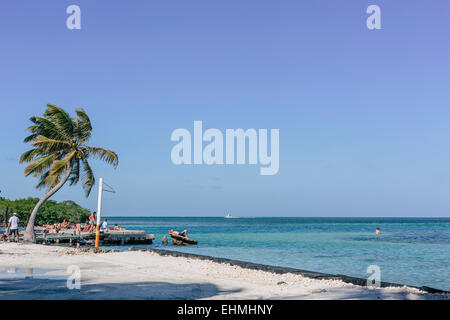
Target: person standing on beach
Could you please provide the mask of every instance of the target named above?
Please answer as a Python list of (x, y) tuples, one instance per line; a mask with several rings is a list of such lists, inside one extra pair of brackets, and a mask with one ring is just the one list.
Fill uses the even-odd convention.
[(14, 239), (17, 239), (14, 241), (19, 242), (19, 235), (18, 228), (19, 218), (17, 217), (17, 213), (14, 212), (12, 217), (9, 219), (8, 226), (9, 231), (8, 236), (8, 242), (10, 242), (10, 238), (12, 234), (13, 237), (13, 241)]
[(96, 212), (95, 211), (90, 215), (89, 219), (90, 223), (94, 225), (96, 224), (95, 219)]

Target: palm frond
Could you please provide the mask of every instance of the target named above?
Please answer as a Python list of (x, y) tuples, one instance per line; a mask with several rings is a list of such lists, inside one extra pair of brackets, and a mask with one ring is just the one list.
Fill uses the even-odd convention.
[(39, 179), (39, 183), (34, 187), (37, 189), (41, 189), (45, 187), (46, 187), (46, 182), (45, 184), (46, 179), (49, 175), (49, 171), (45, 171), (40, 177)]
[(35, 139), (38, 135), (36, 134), (32, 134), (28, 136), (24, 139), (24, 142), (27, 143)]
[(36, 155), (38, 155), (40, 152), (40, 150), (36, 148), (29, 150), (23, 153), (21, 156), (19, 160), (19, 163), (28, 162), (32, 161)]
[(52, 175), (49, 173), (47, 177), (46, 177), (44, 182), (46, 187), (49, 189), (55, 186), (55, 185), (59, 183), (60, 179), (60, 175)]
[(80, 176), (80, 160), (78, 159), (76, 160), (75, 160), (73, 164), (72, 169), (69, 180), (70, 181), (70, 185), (74, 185), (74, 184), (78, 183)]
[(92, 127), (91, 122), (87, 114), (84, 110), (80, 108), (75, 110), (76, 113), (78, 118), (77, 121), (77, 135), (81, 142), (85, 142), (88, 141), (91, 135)]
[(26, 130), (31, 132), (37, 135), (42, 135), (48, 138), (59, 140), (69, 140), (65, 133), (60, 131), (56, 124), (50, 119), (45, 118), (41, 117), (33, 117), (29, 119), (36, 125), (27, 128)]
[(64, 159), (54, 161), (54, 162), (49, 171), (51, 177), (52, 176), (56, 175), (60, 175), (66, 170), (70, 167), (72, 160), (77, 152), (78, 151), (74, 150), (70, 152), (63, 158)]
[(83, 183), (83, 188), (85, 192), (86, 197), (88, 197), (95, 183), (95, 178), (91, 167), (90, 166), (89, 162), (85, 159), (84, 158), (82, 162), (83, 164), (83, 173), (82, 177)]
[(30, 143), (34, 146), (41, 150), (41, 152), (45, 153), (49, 153), (54, 152), (60, 150), (67, 150), (73, 147), (71, 143), (64, 141), (52, 139), (46, 137), (41, 135), (39, 135)]
[(103, 148), (93, 147), (87, 147), (82, 149), (84, 153), (88, 157), (93, 157), (106, 162), (106, 163), (111, 164), (116, 168), (118, 165), (118, 155), (112, 151)]
[(59, 107), (55, 105), (51, 104), (47, 104), (47, 108), (43, 116), (52, 121), (55, 125), (60, 133), (64, 135), (65, 138), (70, 139), (73, 137), (73, 132), (74, 128), (72, 119), (66, 111)]
[(35, 159), (26, 167), (24, 172), (26, 177), (27, 176), (31, 174), (35, 176), (41, 175), (44, 171), (51, 167), (54, 161), (57, 159), (58, 155), (57, 153), (52, 153), (52, 154), (45, 156), (39, 157)]

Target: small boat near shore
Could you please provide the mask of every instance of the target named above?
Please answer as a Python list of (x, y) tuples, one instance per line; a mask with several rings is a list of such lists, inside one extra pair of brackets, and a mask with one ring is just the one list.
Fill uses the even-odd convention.
[(183, 236), (179, 234), (176, 232), (169, 232), (170, 237), (171, 236), (173, 245), (194, 245), (198, 244), (198, 242), (186, 236)]

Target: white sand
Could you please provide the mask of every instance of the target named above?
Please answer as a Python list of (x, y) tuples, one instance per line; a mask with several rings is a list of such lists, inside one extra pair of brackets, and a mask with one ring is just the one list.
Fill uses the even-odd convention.
[[(26, 245), (11, 243), (0, 243), (0, 299), (449, 299), (449, 295), (429, 294), (409, 287), (372, 289), (353, 285), (334, 280), (316, 280), (292, 274), (275, 274), (201, 260), (167, 256), (160, 256), (155, 253), (134, 251), (97, 254), (81, 253), (75, 249), (37, 245)], [(81, 289), (67, 289), (67, 268), (71, 265), (77, 265), (81, 270)], [(25, 279), (24, 268), (29, 273), (34, 272), (33, 279)]]

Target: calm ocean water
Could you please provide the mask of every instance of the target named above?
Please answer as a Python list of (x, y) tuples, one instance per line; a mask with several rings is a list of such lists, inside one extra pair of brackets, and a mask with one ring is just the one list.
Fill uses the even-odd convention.
[[(234, 259), (258, 263), (296, 268), (327, 273), (342, 274), (364, 278), (370, 276), (366, 272), (368, 265), (378, 265), (381, 270), (381, 281), (421, 286), (427, 286), (450, 291), (450, 218), (242, 218), (164, 217), (108, 217), (110, 226), (116, 223), (125, 228), (143, 230), (155, 234), (156, 238), (152, 247)], [(166, 245), (161, 244), (162, 235), (168, 235), (168, 229), (180, 230), (188, 229), (190, 237), (198, 241), (199, 245), (186, 247)], [(380, 227), (382, 232), (378, 237), (375, 233), (375, 227)], [(117, 247), (122, 250), (127, 248)]]

